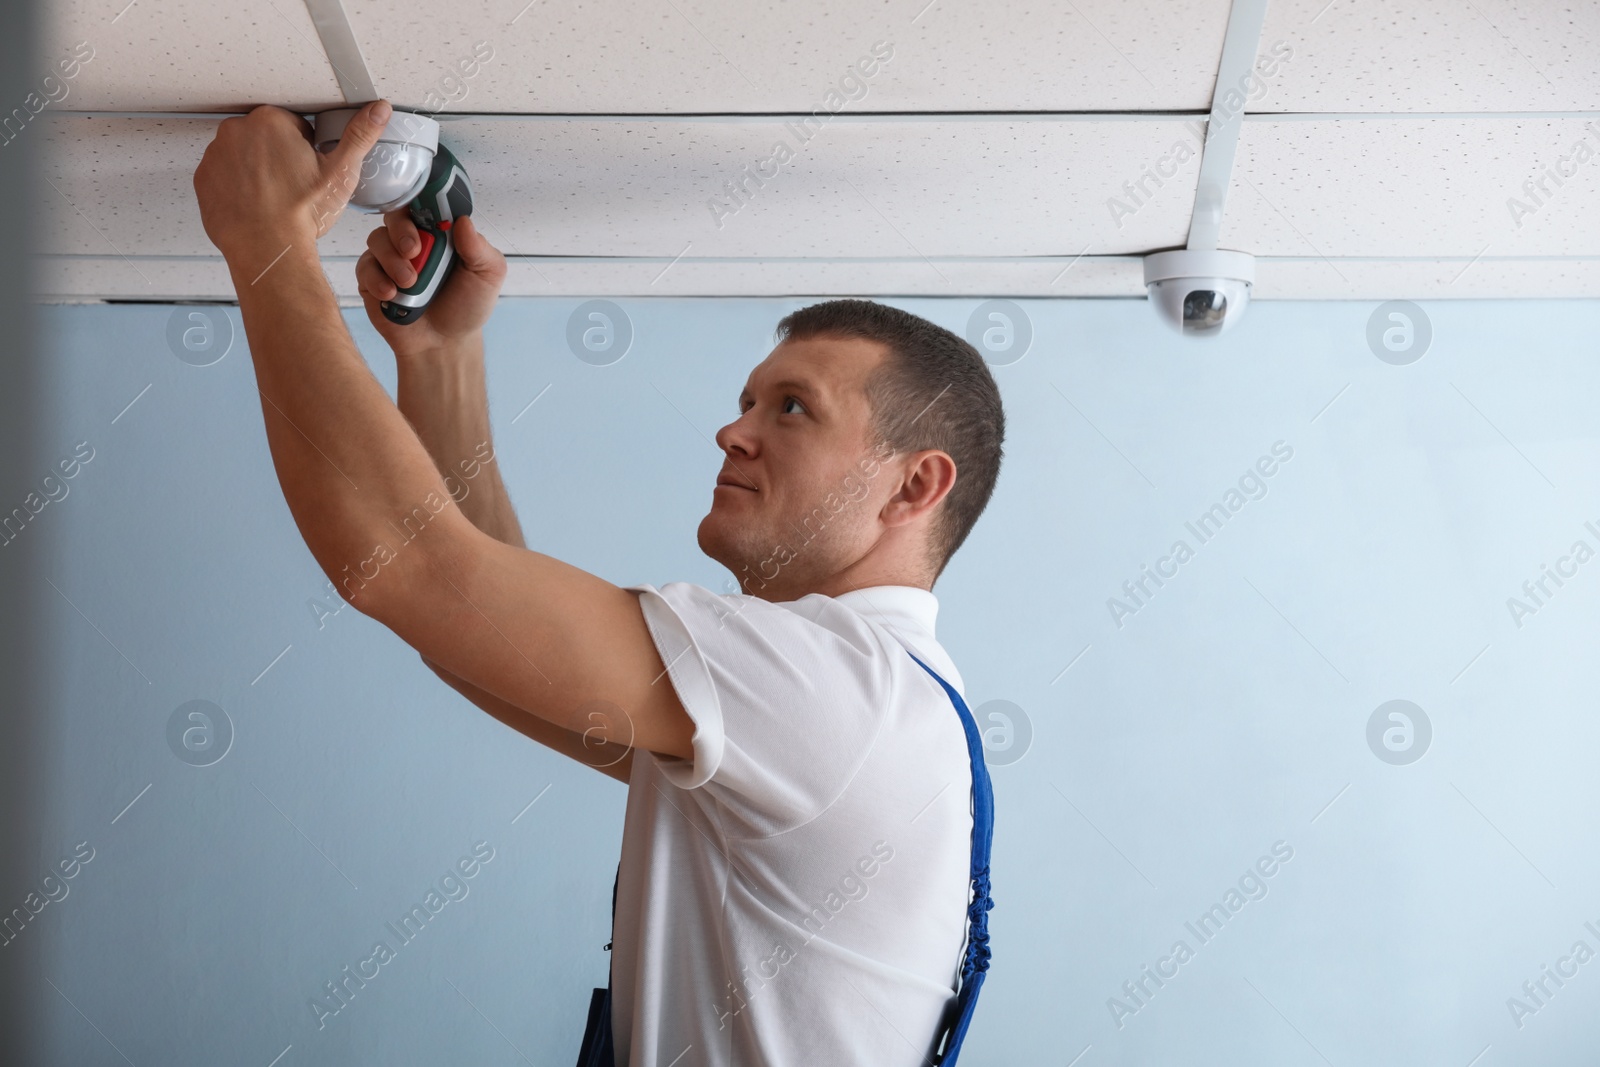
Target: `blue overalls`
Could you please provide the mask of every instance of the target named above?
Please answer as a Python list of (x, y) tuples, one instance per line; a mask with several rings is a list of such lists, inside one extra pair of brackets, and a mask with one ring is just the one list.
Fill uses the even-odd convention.
[[(993, 821), (993, 796), (978, 728), (963, 698), (936, 672), (912, 653), (912, 659), (932, 676), (948, 695), (961, 719), (967, 740), (972, 773), (971, 898), (968, 908), (968, 929), (958, 992), (941, 1024), (933, 1061), (935, 1067), (953, 1067), (971, 1020), (990, 959), (987, 913), (992, 907), (989, 866)], [(611, 1019), (611, 987), (594, 988), (577, 1067), (615, 1067)], [(616, 903), (616, 883), (613, 884), (613, 915)]]

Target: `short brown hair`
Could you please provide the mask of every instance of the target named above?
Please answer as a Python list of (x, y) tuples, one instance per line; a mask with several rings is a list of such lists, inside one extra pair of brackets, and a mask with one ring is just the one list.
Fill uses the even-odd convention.
[(949, 453), (957, 469), (957, 479), (943, 503), (930, 544), (936, 578), (965, 539), (992, 496), (1003, 456), (1004, 416), (999, 390), (983, 357), (970, 343), (952, 332), (909, 312), (867, 300), (837, 299), (809, 306), (785, 316), (777, 326), (778, 343), (825, 335), (866, 339), (884, 344), (889, 355), (868, 381), (867, 393), (872, 412), (872, 445), (889, 447), (896, 453), (935, 449)]

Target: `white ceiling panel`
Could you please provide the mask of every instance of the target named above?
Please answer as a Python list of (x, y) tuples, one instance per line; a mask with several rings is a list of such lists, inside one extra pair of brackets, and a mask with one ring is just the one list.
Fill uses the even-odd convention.
[(1401, 3), (1365, 3), (1345, 0), (1271, 0), (1259, 51), (1267, 54), (1280, 41), (1293, 53), (1263, 84), (1248, 107), (1252, 112), (1389, 112), (1593, 110), (1600, 106), (1600, 6), (1590, 0), (1412, 0)]
[[(376, 89), (401, 107), (436, 114), (473, 178), (482, 228), (514, 260), (507, 294), (886, 294), (1139, 296), (1139, 254), (1185, 244), (1230, 0), (1079, 0), (1057, 5), (906, 0), (499, 0), (438, 6), (418, 0), (342, 0)], [(1219, 243), (1259, 255), (1257, 298), (1598, 296), (1600, 267), (1600, 4), (1501, 0), (1272, 0), (1258, 46), (1258, 83), (1240, 87), (1246, 110)], [(274, 103), (306, 114), (345, 102), (305, 0), (53, 0), (44, 8), (47, 63), (93, 49), (26, 142), (44, 160), (37, 287), (42, 298), (227, 298), (229, 281), (198, 221), (191, 176), (216, 126), (209, 114)], [(354, 262), (377, 219), (349, 211), (322, 243), (332, 273)], [(814, 113), (814, 137), (802, 138), (792, 121)]]
[[(534, 2), (453, 3), (444, 19), (435, 2), (360, 0), (344, 6), (380, 93), (402, 108), (427, 111), (507, 113), (759, 113), (809, 111), (824, 106), (835, 89), (846, 111), (1089, 110), (1206, 110), (1229, 6), (1228, 0), (1078, 0), (1076, 4), (998, 8), (993, 6), (833, 0), (799, 6), (779, 0), (605, 0), (587, 3)], [(89, 40), (96, 52), (59, 110), (228, 111), (265, 102), (307, 111), (336, 106), (343, 101), (303, 0), (175, 0), (57, 0), (47, 6), (47, 43), (64, 56), (77, 41)], [(873, 74), (856, 85), (841, 79), (880, 44)]]
[[(429, 0), (350, 0), (345, 4), (380, 93), (405, 106), (461, 112), (578, 113), (743, 113), (811, 111), (824, 106), (829, 91), (859, 94), (843, 105), (847, 111), (1207, 110), (1228, 11), (1228, 0), (1077, 0), (1073, 3), (969, 4), (919, 0), (822, 0), (801, 4), (780, 0), (609, 0), (584, 3), (514, 0), (485, 4), (453, 4), (446, 20)], [(881, 41), (890, 58), (857, 88), (840, 80)], [(493, 57), (465, 79), (458, 64), (486, 51)]]
[[(1106, 202), (1190, 131), (1176, 120), (992, 119), (851, 119), (840, 115), (802, 144), (793, 128), (777, 120), (452, 119), (441, 137), (464, 161), (477, 191), (476, 216), (495, 245), (510, 254), (596, 256), (881, 257), (1099, 255), (1181, 244), (1185, 238), (1198, 168), (1193, 159), (1130, 213), (1113, 216)], [(127, 119), (56, 115), (48, 125), (47, 175), (55, 191), (42, 203), (43, 252), (84, 254), (210, 255), (216, 251), (202, 231), (191, 176), (217, 125), (208, 119)], [(360, 255), (377, 220), (349, 211), (323, 240), (328, 255)], [(722, 183), (745, 181), (746, 202), (736, 201)], [(789, 163), (773, 163), (779, 142), (792, 146)], [(744, 178), (750, 164), (764, 164), (768, 179)]]
[[(1105, 201), (1139, 171), (1130, 160), (1154, 160), (1186, 132), (1179, 121), (988, 118), (981, 120), (909, 119), (853, 120), (840, 115), (802, 145), (792, 125), (777, 121), (642, 122), (576, 120), (449, 122), (443, 135), (460, 148), (482, 190), (485, 217), (513, 251), (541, 255), (667, 255), (778, 257), (932, 256), (961, 255), (1014, 256), (1125, 252), (1184, 241), (1198, 168), (1191, 161), (1130, 216), (1114, 218)], [(747, 181), (748, 202), (739, 207), (723, 183), (738, 183), (755, 164), (779, 158), (776, 145), (790, 145), (795, 156), (762, 185)]]
[(50, 70), (84, 41), (92, 55), (72, 78), (62, 81), (67, 93), (51, 106), (58, 110), (145, 110), (240, 111), (261, 103), (314, 110), (338, 105), (343, 99), (307, 9), (301, 0), (136, 0), (54, 0), (39, 7), (43, 25), (39, 40)]
[[(1580, 256), (1600, 253), (1600, 121), (1579, 119), (1506, 118), (1430, 118), (1251, 120), (1244, 123), (1220, 239), (1222, 247), (1273, 256), (1388, 256), (1393, 257), (1484, 256)], [(1573, 146), (1586, 143), (1593, 154), (1582, 164)], [(1531, 195), (1522, 185), (1542, 177), (1545, 186)], [(1556, 180), (1542, 174), (1546, 169), (1558, 171)]]

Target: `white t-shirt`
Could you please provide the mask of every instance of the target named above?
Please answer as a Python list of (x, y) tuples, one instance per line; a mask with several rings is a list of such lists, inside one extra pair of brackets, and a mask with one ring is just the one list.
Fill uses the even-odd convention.
[(678, 582), (638, 586), (643, 614), (680, 700), (696, 726), (691, 761), (635, 750), (627, 802), (612, 953), (613, 1027), (617, 1067), (916, 1067), (931, 1057), (943, 1012), (956, 994), (970, 892), (971, 770), (965, 733), (951, 699), (907, 652), (907, 647), (965, 697), (960, 675), (933, 635), (938, 602), (930, 591), (904, 586), (879, 586), (777, 604)]

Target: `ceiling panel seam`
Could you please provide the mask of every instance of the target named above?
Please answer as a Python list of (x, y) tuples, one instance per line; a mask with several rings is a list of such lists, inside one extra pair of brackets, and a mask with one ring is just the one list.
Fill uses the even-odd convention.
[[(1179, 121), (1207, 118), (1207, 111), (1148, 111), (1144, 112), (950, 111), (906, 112), (839, 113), (829, 118), (829, 124), (923, 121), (1071, 121), (1104, 122)], [(548, 121), (552, 122), (605, 121), (701, 124), (763, 124), (812, 118), (810, 111), (787, 112), (667, 113), (615, 113), (427, 112), (442, 123), (466, 121), (502, 122)], [(56, 117), (136, 119), (219, 120), (246, 115), (248, 111), (232, 112), (129, 111), (53, 109), (43, 113)]]
[(1480, 112), (1412, 112), (1390, 113), (1366, 112), (1287, 112), (1279, 113), (1263, 112), (1249, 113), (1244, 116), (1245, 121), (1352, 121), (1374, 119), (1387, 120), (1410, 119), (1428, 120), (1525, 119), (1530, 120), (1553, 119), (1592, 119), (1600, 116), (1600, 111), (1508, 111)]
[[(838, 256), (814, 257), (774, 256), (635, 256), (528, 254), (505, 252), (506, 261), (535, 261), (547, 263), (764, 263), (919, 263), (928, 261), (998, 265), (1088, 261), (1100, 262), (1123, 261), (1141, 263), (1145, 257), (1142, 253), (1073, 254), (1067, 253), (1033, 256), (934, 255), (928, 256)], [(1334, 261), (1355, 263), (1458, 262), (1600, 262), (1600, 254), (1480, 255), (1456, 254), (1379, 256), (1371, 255), (1256, 255), (1257, 262), (1321, 262)], [(122, 257), (98, 253), (32, 252), (32, 257), (65, 260), (224, 263), (223, 257), (216, 254), (132, 254)], [(323, 262), (356, 262), (362, 257), (354, 254), (324, 254), (319, 257)]]
[[(913, 121), (1071, 121), (1100, 122), (1173, 121), (1208, 118), (1209, 112), (1187, 111), (1139, 112), (909, 112), (841, 113), (829, 120), (832, 124)], [(432, 116), (444, 123), (469, 121), (494, 122), (546, 121), (551, 122), (600, 121), (669, 123), (769, 123), (806, 117), (808, 112), (734, 113), (487, 113), (456, 112)], [(1244, 122), (1305, 121), (1376, 121), (1600, 119), (1600, 110), (1586, 111), (1414, 112), (1249, 112), (1239, 116)], [(219, 112), (72, 110), (48, 108), (40, 115), (54, 118), (220, 120), (244, 115), (249, 112)]]
[(327, 59), (334, 72), (342, 93), (347, 103), (362, 104), (377, 98), (376, 88), (347, 13), (340, 0), (305, 0), (307, 8), (320, 39)]

